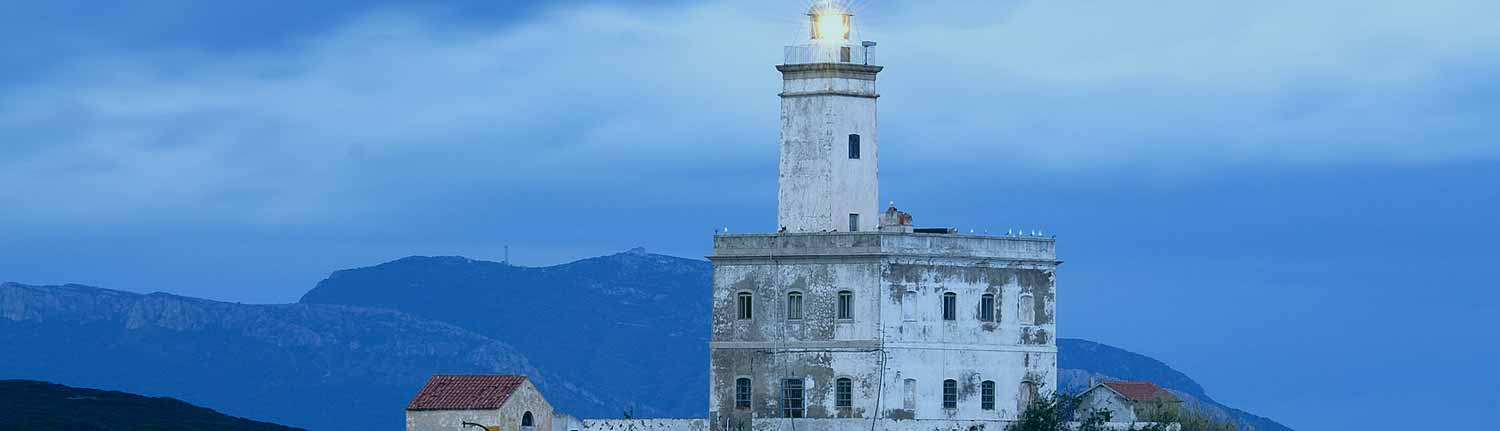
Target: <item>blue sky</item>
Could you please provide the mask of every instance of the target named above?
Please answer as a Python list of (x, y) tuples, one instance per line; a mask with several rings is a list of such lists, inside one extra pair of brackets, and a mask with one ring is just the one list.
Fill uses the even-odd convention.
[[(1500, 226), (1500, 3), (1477, 1), (1257, 1), (1089, 1), (863, 1), (856, 4), (858, 38), (880, 40), (882, 197), (913, 213), (918, 223), (987, 231), (1040, 228), (1059, 235), (1061, 335), (1107, 342), (1162, 359), (1197, 379), (1223, 402), (1275, 418), (1297, 429), (1406, 429), (1480, 424), (1497, 403), (1489, 358), (1496, 357)], [(780, 46), (798, 41), (804, 2), (460, 2), (444, 5), (352, 0), (272, 6), (161, 1), (116, 6), (64, 1), (10, 5), (0, 23), (0, 200), (0, 281), (84, 284), (257, 303), (291, 302), (331, 271), (417, 254), (499, 259), (506, 244), (519, 264), (546, 265), (642, 246), (659, 253), (696, 257), (709, 254), (711, 230), (773, 231)]]

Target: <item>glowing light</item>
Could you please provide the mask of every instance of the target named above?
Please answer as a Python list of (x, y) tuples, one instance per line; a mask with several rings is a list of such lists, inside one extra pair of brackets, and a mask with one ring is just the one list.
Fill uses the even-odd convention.
[(811, 18), (812, 38), (820, 40), (848, 40), (850, 32), (850, 14), (838, 8), (830, 6), (812, 10), (809, 14)]

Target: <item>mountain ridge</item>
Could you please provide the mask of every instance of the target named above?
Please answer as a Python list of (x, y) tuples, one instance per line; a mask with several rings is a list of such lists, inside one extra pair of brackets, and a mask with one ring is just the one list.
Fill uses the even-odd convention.
[[(400, 422), (403, 406), (430, 373), (509, 372), (531, 374), (555, 406), (578, 416), (608, 418), (630, 409), (639, 417), (692, 417), (705, 415), (706, 401), (698, 389), (707, 387), (708, 297), (712, 266), (707, 261), (652, 254), (635, 250), (546, 267), (524, 267), (454, 256), (412, 256), (366, 267), (335, 271), (295, 304), (246, 305), (159, 293), (141, 294), (79, 285), (41, 286), (0, 283), (0, 343), (39, 347), (0, 357), (0, 377), (19, 377), (172, 396), (235, 414), (317, 429), (345, 429), (353, 425), (381, 428)], [(1160, 361), (1100, 343), (1062, 338), (1059, 345), (1059, 388), (1075, 391), (1093, 378), (1152, 380), (1187, 399), (1248, 422), (1261, 431), (1288, 430), (1276, 422), (1216, 404), (1193, 379)], [(653, 379), (666, 379), (666, 386), (629, 387)], [(611, 374), (631, 374), (615, 380), (596, 379)], [(539, 345), (553, 351), (534, 352)]]
[(0, 285), (0, 344), (26, 346), (0, 356), (0, 376), (50, 381), (75, 386), (99, 387), (149, 395), (167, 395), (234, 414), (316, 429), (331, 429), (399, 423), (404, 414), (401, 408), (429, 374), (444, 372), (526, 373), (554, 399), (576, 405), (613, 406), (620, 403), (539, 369), (509, 345), (443, 322), (423, 319), (397, 311), (354, 306), (297, 304), (245, 305), (165, 294), (140, 294), (79, 285), (39, 286), (4, 283)]

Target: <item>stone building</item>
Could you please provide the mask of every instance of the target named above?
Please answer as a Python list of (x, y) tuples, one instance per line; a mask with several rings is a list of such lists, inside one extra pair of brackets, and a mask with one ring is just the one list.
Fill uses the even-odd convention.
[(433, 375), (406, 407), (406, 430), (411, 431), (476, 431), (475, 425), (495, 430), (512, 431), (553, 431), (554, 409), (525, 375)]
[(1181, 406), (1182, 401), (1172, 393), (1150, 382), (1104, 381), (1095, 384), (1081, 394), (1080, 411), (1096, 410), (1105, 410), (1111, 412), (1111, 422), (1130, 423), (1140, 422), (1151, 409), (1176, 408)]
[(778, 229), (775, 233), (719, 235), (714, 237), (709, 425), (712, 430), (1001, 430), (1029, 401), (1056, 386), (1055, 271), (1058, 265), (1052, 237), (964, 235), (951, 228), (913, 228), (911, 216), (892, 207), (882, 212), (878, 197), (876, 78), (883, 68), (869, 63), (873, 42), (850, 43), (850, 13), (835, 6), (821, 5), (809, 12), (811, 36), (806, 43), (787, 47), (782, 72)]

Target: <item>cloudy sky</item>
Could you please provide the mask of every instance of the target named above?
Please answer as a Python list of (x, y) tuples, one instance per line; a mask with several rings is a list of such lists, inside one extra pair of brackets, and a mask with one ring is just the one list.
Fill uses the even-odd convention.
[[(1160, 358), (1202, 382), (1217, 399), (1301, 429), (1404, 429), (1485, 423), (1495, 404), (1500, 267), (1500, 3), (1480, 0), (1376, 1), (858, 1), (857, 37), (880, 41), (882, 199), (896, 202), (920, 223), (994, 232), (1015, 227), (1059, 234), (1061, 335), (1096, 340)], [(45, 284), (65, 282), (256, 303), (292, 302), (329, 272), (411, 255), (458, 255), (499, 261), (507, 244), (517, 264), (548, 265), (642, 246), (659, 253), (698, 258), (709, 253), (711, 230), (773, 231), (780, 47), (800, 40), (804, 0), (757, 2), (477, 1), (415, 7), (405, 2), (342, 0), (231, 4), (191, 1), (17, 3), (0, 16), (0, 280)]]

